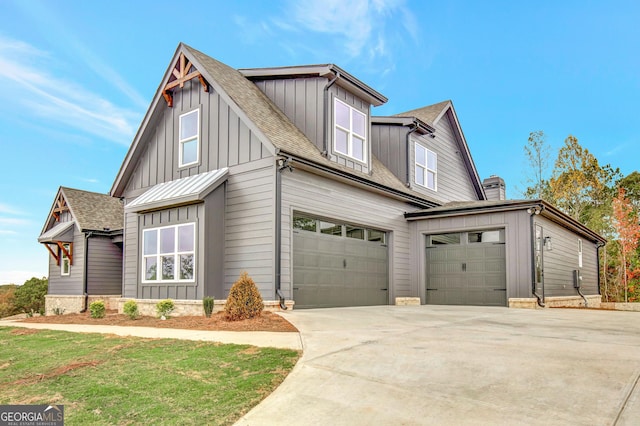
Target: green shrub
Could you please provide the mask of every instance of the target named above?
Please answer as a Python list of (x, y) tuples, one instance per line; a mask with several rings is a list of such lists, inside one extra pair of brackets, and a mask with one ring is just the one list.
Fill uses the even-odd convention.
[(102, 300), (98, 300), (91, 303), (89, 307), (90, 314), (91, 318), (103, 318), (105, 317), (106, 309), (104, 302)]
[(124, 314), (128, 316), (132, 320), (136, 319), (139, 315), (139, 311), (138, 306), (135, 300), (129, 300), (124, 304), (123, 309)]
[(169, 315), (174, 311), (175, 307), (173, 300), (169, 299), (164, 299), (166, 300), (162, 300), (156, 304), (156, 310), (159, 317), (164, 319), (169, 318)]
[(45, 295), (47, 294), (48, 284), (48, 280), (45, 278), (40, 279), (33, 277), (20, 286), (15, 289), (15, 305), (18, 310), (31, 316), (35, 313), (45, 314)]
[(211, 317), (214, 307), (214, 298), (208, 296), (203, 298), (203, 306), (206, 318), (210, 318)]
[(247, 272), (242, 272), (241, 276), (233, 285), (231, 289), (225, 305), (225, 310), (227, 318), (232, 321), (252, 318), (260, 315), (264, 308), (263, 300), (253, 279), (249, 276)]

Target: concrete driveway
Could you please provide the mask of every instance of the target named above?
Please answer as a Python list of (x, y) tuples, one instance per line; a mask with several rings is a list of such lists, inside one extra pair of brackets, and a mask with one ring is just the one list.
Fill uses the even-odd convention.
[(285, 312), (284, 316), (300, 329), (304, 346), (304, 355), (292, 373), (278, 389), (239, 421), (238, 425), (449, 425), (515, 424), (538, 425), (640, 425), (640, 313), (565, 309), (524, 310), (500, 308), (429, 306), (384, 307), (344, 308)]

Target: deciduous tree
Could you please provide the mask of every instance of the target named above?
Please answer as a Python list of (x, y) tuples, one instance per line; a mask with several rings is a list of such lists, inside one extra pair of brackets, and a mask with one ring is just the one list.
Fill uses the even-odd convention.
[(626, 198), (624, 188), (619, 188), (617, 197), (613, 201), (614, 225), (617, 232), (620, 245), (622, 272), (622, 278), (624, 289), (624, 298), (625, 302), (629, 301), (628, 296), (630, 281), (638, 275), (638, 271), (631, 267), (632, 263), (631, 257), (637, 254), (636, 252), (640, 239), (640, 225), (638, 222), (638, 215), (630, 201)]

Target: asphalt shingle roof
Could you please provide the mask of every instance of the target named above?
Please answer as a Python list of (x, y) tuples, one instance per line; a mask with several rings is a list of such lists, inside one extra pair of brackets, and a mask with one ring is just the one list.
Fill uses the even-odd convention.
[(329, 168), (350, 174), (408, 195), (438, 204), (440, 204), (420, 193), (407, 188), (397, 177), (376, 158), (372, 156), (372, 174), (364, 173), (341, 165), (324, 157), (318, 149), (258, 87), (238, 71), (185, 44), (185, 48), (205, 69), (199, 71), (208, 73), (214, 80), (271, 142), (274, 146), (284, 153), (308, 160)]
[(101, 231), (108, 227), (111, 231), (118, 230), (124, 229), (124, 213), (122, 201), (118, 198), (112, 197), (108, 195), (65, 187), (61, 187), (61, 191), (71, 211), (81, 230), (97, 230)]
[(417, 118), (426, 123), (433, 126), (435, 120), (445, 108), (451, 104), (451, 100), (447, 100), (431, 105), (420, 108), (397, 114), (394, 116), (403, 117), (413, 117)]

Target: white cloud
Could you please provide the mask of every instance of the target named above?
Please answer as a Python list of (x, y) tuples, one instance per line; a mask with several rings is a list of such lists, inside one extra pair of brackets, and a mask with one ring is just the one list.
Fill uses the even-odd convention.
[[(393, 49), (399, 49), (404, 46), (398, 45), (405, 39), (401, 32), (407, 32), (416, 42), (418, 35), (418, 26), (402, 0), (311, 0), (306, 2), (292, 1), (289, 6), (291, 13), (288, 19), (293, 22), (287, 22), (287, 17), (282, 17), (275, 21), (280, 29), (286, 29), (291, 26), (297, 26), (311, 31), (335, 36), (344, 46), (348, 54), (353, 57), (366, 55), (373, 59), (392, 55), (387, 48), (394, 40)], [(398, 33), (398, 23), (401, 23), (402, 30)]]
[(32, 271), (10, 270), (0, 270), (0, 285), (9, 284), (16, 284), (21, 285), (28, 280), (33, 277), (41, 278), (47, 275), (44, 271)]
[(139, 117), (138, 113), (114, 105), (107, 100), (75, 83), (51, 74), (47, 69), (55, 69), (56, 64), (49, 55), (24, 42), (0, 37), (0, 78), (14, 83), (12, 90), (16, 91), (15, 98), (31, 111), (51, 121), (63, 124), (97, 136), (109, 139), (127, 146), (135, 131)]
[(0, 225), (24, 225), (29, 224), (29, 221), (25, 219), (20, 218), (6, 217), (0, 217)]
[(13, 215), (18, 215), (22, 214), (19, 209), (9, 205), (0, 203), (0, 213), (8, 214)]
[(0, 229), (0, 235), (16, 235), (19, 234), (15, 231), (11, 230), (6, 230)]

